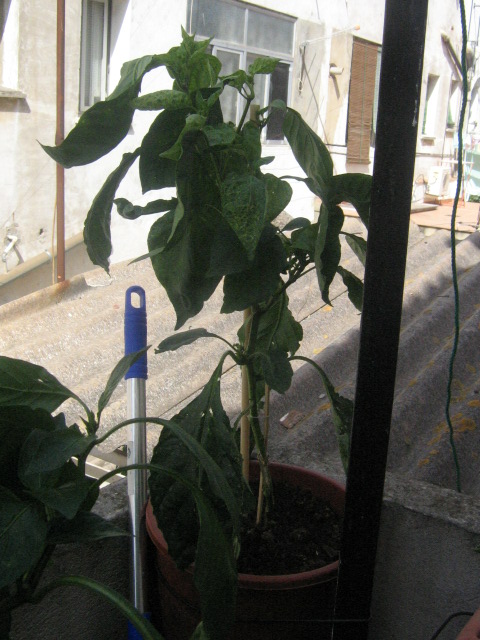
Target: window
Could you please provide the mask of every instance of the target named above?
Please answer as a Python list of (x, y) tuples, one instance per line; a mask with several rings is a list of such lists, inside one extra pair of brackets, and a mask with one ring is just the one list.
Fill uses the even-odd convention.
[[(281, 60), (272, 76), (258, 75), (255, 80), (255, 101), (261, 108), (275, 99), (281, 99), (287, 103), (290, 93), (291, 73), (295, 23), (293, 18), (229, 0), (189, 0), (188, 9), (188, 22), (190, 33), (195, 33), (197, 37), (212, 37), (212, 51), (222, 62), (221, 74), (226, 75), (240, 69), (247, 69), (258, 56), (270, 56)], [(235, 122), (239, 121), (244, 103), (237, 91), (230, 87), (226, 87), (221, 102), (225, 119)], [(281, 127), (281, 116), (274, 113), (267, 126), (264, 135), (267, 141), (283, 141), (283, 133)]]
[(453, 129), (458, 122), (459, 113), (460, 109), (462, 94), (462, 83), (458, 80), (452, 80), (448, 105), (447, 114), (447, 121), (446, 125), (448, 129)]
[(428, 76), (424, 112), (422, 130), (422, 134), (426, 137), (435, 137), (435, 132), (437, 113), (438, 92), (439, 88), (438, 76), (429, 74)]
[(353, 42), (347, 126), (347, 162), (365, 164), (370, 163), (370, 146), (374, 145), (378, 99), (379, 73), (380, 69), (381, 49), (377, 44), (360, 40), (355, 38)]
[(108, 0), (83, 0), (82, 11), (82, 33), (80, 79), (80, 111), (84, 110), (106, 97), (107, 70), (108, 58), (108, 40), (109, 6)]

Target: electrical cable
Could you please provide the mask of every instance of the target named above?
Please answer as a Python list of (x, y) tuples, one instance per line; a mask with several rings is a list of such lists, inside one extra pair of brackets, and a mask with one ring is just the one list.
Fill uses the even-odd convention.
[(458, 167), (456, 191), (452, 210), (450, 231), (451, 243), (451, 258), (452, 278), (454, 294), (454, 336), (448, 371), (447, 394), (445, 410), (445, 414), (449, 432), (449, 439), (455, 467), (457, 492), (461, 492), (461, 474), (457, 451), (454, 439), (454, 431), (450, 413), (452, 397), (453, 371), (458, 349), (460, 330), (460, 306), (456, 254), (455, 233), (456, 217), (463, 176), (463, 131), (468, 93), (467, 71), (466, 64), (466, 48), (467, 42), (465, 8), (464, 0), (460, 0), (460, 9), (462, 32), (462, 48), (461, 57), (463, 92), (458, 131)]

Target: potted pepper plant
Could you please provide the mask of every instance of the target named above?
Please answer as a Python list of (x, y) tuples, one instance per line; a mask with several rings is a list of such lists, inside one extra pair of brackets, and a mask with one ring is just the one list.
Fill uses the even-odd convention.
[[(160, 214), (149, 229), (147, 255), (176, 312), (175, 334), (160, 341), (156, 353), (185, 349), (196, 340), (222, 339), (227, 348), (200, 394), (171, 420), (200, 445), (221, 472), (229, 487), (228, 499), (221, 498), (214, 480), (205, 472), (188, 446), (169, 430), (163, 430), (152, 459), (185, 478), (203, 495), (217, 514), (227, 545), (218, 545), (217, 568), (223, 563), (225, 574), (216, 582), (198, 546), (205, 548), (205, 530), (189, 489), (172, 476), (152, 471), (149, 482), (151, 510), (146, 512), (151, 535), (158, 524), (168, 544), (168, 553), (182, 572), (195, 560), (195, 582), (180, 586), (179, 601), (185, 597), (199, 598), (203, 624), (199, 629), (208, 637), (225, 639), (232, 624), (237, 580), (236, 560), (241, 547), (240, 514), (251, 508), (250, 472), (257, 475), (260, 484), (255, 526), (262, 528), (273, 512), (277, 481), (288, 472), (269, 464), (265, 431), (270, 389), (283, 394), (290, 386), (293, 374), (292, 365), (304, 332), (289, 308), (288, 290), (311, 269), (316, 271), (321, 298), (329, 303), (329, 288), (335, 276), (341, 276), (353, 303), (361, 309), (362, 281), (340, 265), (343, 215), (341, 202), (352, 203), (367, 226), (371, 184), (370, 176), (359, 174), (334, 175), (332, 158), (322, 141), (297, 112), (278, 100), (263, 108), (254, 105), (257, 76), (272, 73), (278, 60), (257, 57), (248, 69), (221, 76), (221, 62), (209, 52), (209, 40), (198, 41), (183, 30), (181, 44), (160, 55), (150, 55), (124, 64), (119, 83), (111, 95), (86, 111), (64, 141), (57, 147), (43, 146), (48, 155), (66, 167), (91, 163), (114, 149), (125, 138), (136, 110), (152, 112), (153, 122), (137, 149), (124, 154), (95, 198), (85, 220), (84, 238), (91, 261), (107, 270), (112, 249), (110, 227), (113, 204), (122, 217), (132, 220), (145, 215)], [(262, 133), (271, 118), (281, 119), (283, 133), (306, 177), (300, 178), (321, 201), (318, 222), (298, 217), (283, 227), (275, 221), (288, 205), (292, 192), (288, 176), (280, 178), (264, 169), (273, 159), (262, 155)], [(195, 316), (220, 285), (224, 286), (221, 313), (244, 312), (234, 344), (204, 329), (179, 330)], [(221, 376), (227, 359), (243, 369), (244, 398), (238, 421), (231, 422), (221, 403)], [(323, 371), (315, 364), (330, 400), (343, 463), (347, 464), (352, 403), (338, 395)], [(153, 200), (143, 207), (116, 195), (122, 181), (137, 160), (142, 193), (175, 188), (175, 197)], [(143, 77), (157, 67), (165, 67), (173, 81), (172, 87), (140, 95)], [(244, 107), (239, 123), (223, 121), (222, 98), (225, 89), (237, 91)], [(365, 242), (359, 236), (344, 234), (359, 259), (364, 260)], [(196, 611), (183, 632), (168, 628), (169, 637), (187, 638), (197, 623)], [(268, 637), (267, 627), (260, 622), (260, 631), (234, 631), (234, 637)], [(342, 510), (337, 488), (330, 485), (326, 497), (337, 512)], [(211, 530), (209, 544), (217, 545)], [(165, 542), (158, 557), (165, 557)], [(254, 449), (255, 466), (249, 461)], [(170, 616), (179, 621), (178, 610)], [(277, 592), (269, 601), (280, 600)]]

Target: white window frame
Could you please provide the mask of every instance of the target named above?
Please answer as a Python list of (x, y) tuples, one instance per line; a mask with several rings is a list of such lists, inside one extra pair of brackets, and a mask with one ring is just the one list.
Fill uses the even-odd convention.
[[(80, 82), (79, 105), (80, 111), (84, 111), (93, 105), (94, 101), (87, 94), (86, 82), (87, 60), (87, 50), (86, 46), (88, 30), (88, 13), (87, 11), (88, 5), (92, 0), (82, 0), (82, 20), (81, 43)], [(109, 0), (94, 0), (99, 4), (103, 4), (104, 8), (103, 19), (103, 38), (102, 57), (100, 63), (100, 94), (99, 99), (104, 100), (107, 94), (107, 83), (109, 55), (108, 57), (109, 42), (110, 4)]]
[[(295, 42), (295, 34), (296, 22), (295, 18), (276, 12), (267, 10), (253, 5), (249, 5), (231, 0), (222, 0), (227, 4), (234, 5), (242, 8), (246, 12), (244, 32), (244, 40), (243, 44), (229, 42), (220, 38), (214, 38), (212, 41), (212, 52), (214, 56), (220, 50), (240, 55), (241, 68), (247, 70), (247, 56), (250, 54), (256, 56), (271, 57), (279, 59), (279, 63), (288, 65), (289, 71), (288, 75), (287, 98), (287, 104), (289, 104), (291, 99), (293, 66), (293, 54)], [(255, 47), (247, 44), (247, 36), (249, 15), (253, 12), (273, 16), (280, 18), (293, 23), (292, 43), (292, 55), (285, 54), (266, 49)], [(269, 99), (271, 76), (266, 76), (264, 95), (261, 97), (262, 105), (268, 104)], [(187, 21), (189, 32), (193, 32), (192, 21), (193, 7), (195, 0), (190, 0), (188, 4), (187, 14)], [(267, 139), (267, 128), (262, 129), (262, 142), (266, 144), (285, 144), (285, 139), (281, 140)], [(244, 106), (244, 100), (239, 96), (237, 103), (237, 123), (239, 122)], [(201, 39), (206, 36), (200, 36)]]

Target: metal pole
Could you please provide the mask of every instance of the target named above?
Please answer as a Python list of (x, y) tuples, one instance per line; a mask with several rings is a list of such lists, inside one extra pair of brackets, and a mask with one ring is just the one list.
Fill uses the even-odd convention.
[[(65, 0), (57, 0), (57, 73), (56, 106), (56, 128), (55, 145), (60, 145), (64, 139), (64, 108), (65, 86)], [(65, 214), (64, 181), (64, 168), (57, 162), (56, 169), (56, 225), (57, 247), (57, 282), (63, 282), (65, 279)]]
[(393, 400), (399, 339), (418, 122), (428, 0), (386, 0), (374, 170), (365, 275), (364, 300), (360, 336), (360, 344), (353, 427), (335, 609), (335, 619), (352, 620), (351, 624), (336, 624), (331, 635), (334, 640), (367, 640), (376, 553), (385, 475)]
[[(138, 469), (127, 472), (127, 480), (131, 535), (131, 602), (138, 610), (148, 618), (146, 596), (146, 548), (145, 529), (143, 525), (143, 511), (147, 498), (147, 471)], [(131, 366), (125, 377), (127, 382), (127, 418), (140, 420), (129, 426), (127, 449), (127, 464), (145, 464), (147, 459), (146, 436), (146, 423), (140, 419), (146, 417), (146, 397), (147, 360), (146, 353)], [(145, 290), (138, 286), (132, 286), (126, 291), (125, 310), (125, 354), (134, 353), (146, 347), (147, 335), (147, 324)], [(142, 639), (135, 627), (129, 622), (128, 631), (128, 640), (138, 640)], [(139, 300), (136, 306), (133, 301), (134, 295)]]

